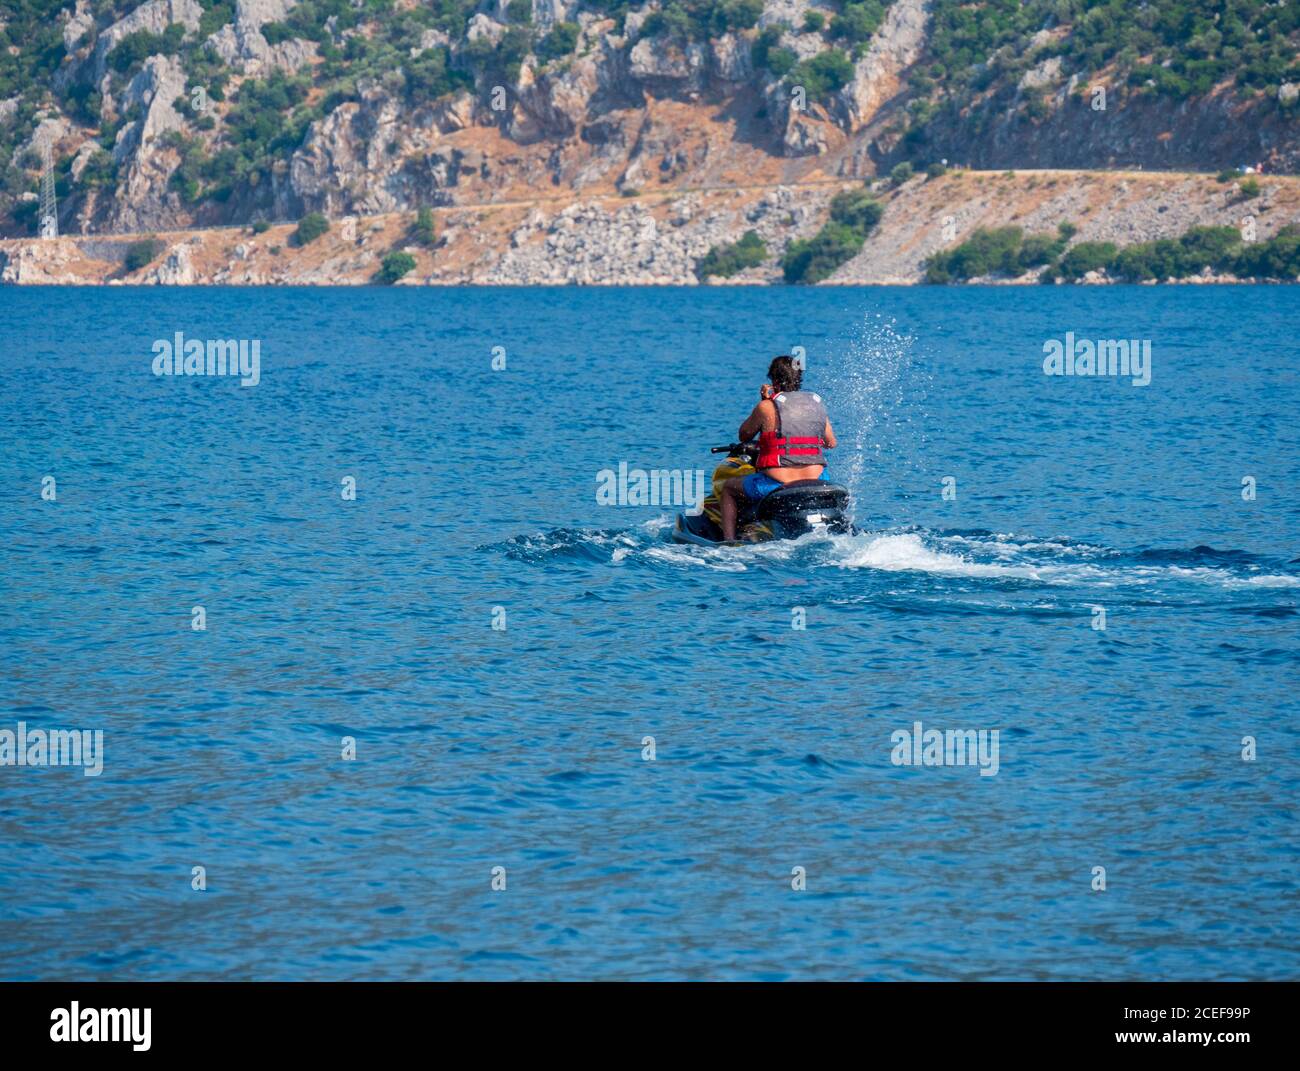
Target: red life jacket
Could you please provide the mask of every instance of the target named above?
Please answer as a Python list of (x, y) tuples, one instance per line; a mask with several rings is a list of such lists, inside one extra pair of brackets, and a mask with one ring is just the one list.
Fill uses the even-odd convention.
[(827, 420), (826, 410), (819, 396), (813, 392), (795, 391), (779, 393), (772, 399), (777, 411), (777, 430), (761, 432), (759, 438), (759, 453), (754, 466), (760, 471), (768, 468), (825, 465), (826, 461), (821, 449)]

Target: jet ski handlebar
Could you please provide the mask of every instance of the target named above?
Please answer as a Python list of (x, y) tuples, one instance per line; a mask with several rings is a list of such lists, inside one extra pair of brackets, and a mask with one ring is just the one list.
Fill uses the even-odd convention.
[(710, 449), (712, 454), (725, 454), (739, 456), (757, 456), (759, 446), (755, 443), (748, 443), (744, 444), (736, 443), (724, 446), (716, 446)]

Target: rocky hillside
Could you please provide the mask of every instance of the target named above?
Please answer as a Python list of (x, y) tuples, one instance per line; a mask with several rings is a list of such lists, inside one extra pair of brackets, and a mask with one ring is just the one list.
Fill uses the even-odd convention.
[[(0, 236), (37, 234), (42, 166), (48, 156), (58, 197), (59, 233), (104, 236), (256, 223), (279, 225), (319, 211), (338, 228), (347, 215), (375, 219), (434, 207), (456, 228), (455, 206), (520, 203), (553, 196), (580, 216), (621, 195), (635, 227), (637, 205), (671, 204), (707, 211), (719, 189), (763, 187), (769, 192), (739, 199), (771, 223), (770, 242), (789, 243), (819, 214), (815, 196), (802, 192), (818, 186), (946, 159), (976, 168), (1131, 168), (1203, 171), (1262, 163), (1265, 173), (1294, 172), (1300, 164), (1300, 4), (1270, 0), (1149, 0), (1140, 4), (1086, 0), (666, 0), (265, 0), (11, 0), (0, 3)], [(512, 228), (495, 266), (469, 273), (505, 281), (538, 273), (522, 267), (532, 240)], [(553, 237), (550, 209), (530, 226)]]
[[(734, 260), (727, 283), (780, 283), (790, 243), (806, 241), (823, 229), (835, 197), (863, 192), (861, 181), (822, 180), (792, 185), (738, 185), (723, 188), (582, 197), (558, 196), (435, 209), (431, 214), (435, 239), (423, 239), (412, 213), (390, 213), (337, 221), (312, 241), (295, 247), (295, 224), (161, 233), (146, 263), (129, 263), (136, 238), (104, 237), (0, 240), (0, 282), (32, 284), (110, 284), (359, 285), (382, 280), (386, 257), (410, 256), (401, 284), (532, 284), (689, 285), (701, 281), (710, 253), (754, 234), (754, 257)], [(1061, 224), (1071, 225), (1075, 252), (1108, 243), (1124, 248), (1210, 226), (1216, 235), (1250, 234), (1253, 249), (1283, 246), (1282, 270), (1264, 269), (1266, 277), (1294, 277), (1300, 273), (1300, 233), (1285, 234), (1300, 221), (1300, 177), (1265, 176), (1254, 197), (1245, 198), (1239, 185), (1199, 174), (1144, 172), (954, 172), (874, 184), (884, 212), (856, 252), (850, 250), (824, 279), (833, 285), (922, 282), (927, 259), (988, 230), (1018, 228), (1027, 236), (1058, 234)], [(1039, 271), (999, 271), (997, 281), (1036, 282)], [(1190, 282), (1217, 281), (1219, 274), (1210, 266), (1185, 275)], [(1085, 271), (1080, 282), (1105, 281), (1105, 272)]]

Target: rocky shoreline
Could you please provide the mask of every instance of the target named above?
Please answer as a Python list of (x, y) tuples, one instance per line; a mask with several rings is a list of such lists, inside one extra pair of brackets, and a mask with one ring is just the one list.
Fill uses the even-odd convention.
[[(128, 249), (143, 236), (112, 235), (0, 240), (0, 282), (19, 285), (363, 285), (374, 282), (385, 254), (408, 251), (416, 267), (397, 285), (698, 285), (697, 266), (710, 249), (733, 242), (753, 230), (766, 245), (764, 262), (713, 284), (764, 285), (782, 283), (780, 257), (789, 242), (814, 235), (825, 221), (831, 198), (841, 190), (861, 187), (861, 181), (822, 179), (802, 183), (657, 192), (651, 194), (500, 202), (435, 210), (436, 239), (431, 247), (414, 241), (410, 212), (334, 219), (326, 234), (300, 249), (292, 245), (293, 224), (279, 224), (257, 234), (247, 226), (156, 234), (162, 251), (150, 264), (129, 273), (124, 265)], [(1246, 199), (1237, 184), (1193, 173), (1032, 171), (1012, 172), (953, 171), (938, 177), (917, 176), (894, 188), (885, 180), (872, 183), (885, 215), (860, 251), (821, 285), (908, 285), (923, 282), (925, 258), (961, 242), (976, 228), (1014, 224), (1028, 233), (1052, 232), (1064, 221), (1078, 228), (1072, 241), (1110, 241), (1120, 245), (1176, 237), (1195, 225), (1226, 225), (1249, 230), (1261, 241), (1300, 221), (1300, 179), (1286, 175), (1262, 178), (1258, 196)], [(977, 279), (970, 282), (1021, 285), (1037, 281), (1030, 275), (1017, 279)], [(1185, 283), (1234, 282), (1231, 277), (1204, 274)], [(1103, 273), (1092, 273), (1081, 282), (1106, 283)]]

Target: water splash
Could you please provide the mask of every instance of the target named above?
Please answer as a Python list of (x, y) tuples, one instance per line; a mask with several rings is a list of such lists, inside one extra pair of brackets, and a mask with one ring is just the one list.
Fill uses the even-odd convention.
[(847, 485), (855, 502), (881, 502), (896, 499), (895, 487), (908, 481), (903, 474), (918, 467), (926, 422), (924, 401), (930, 378), (914, 364), (915, 337), (902, 331), (893, 318), (868, 312), (855, 332), (830, 348), (840, 353), (823, 379), (840, 445), (832, 457), (831, 478)]
[(1001, 562), (981, 562), (957, 552), (932, 548), (915, 532), (891, 534), (866, 534), (843, 537), (831, 563), (847, 569), (865, 568), (889, 572), (926, 573), (941, 576), (1041, 579), (1040, 571), (1029, 564), (1011, 565)]

